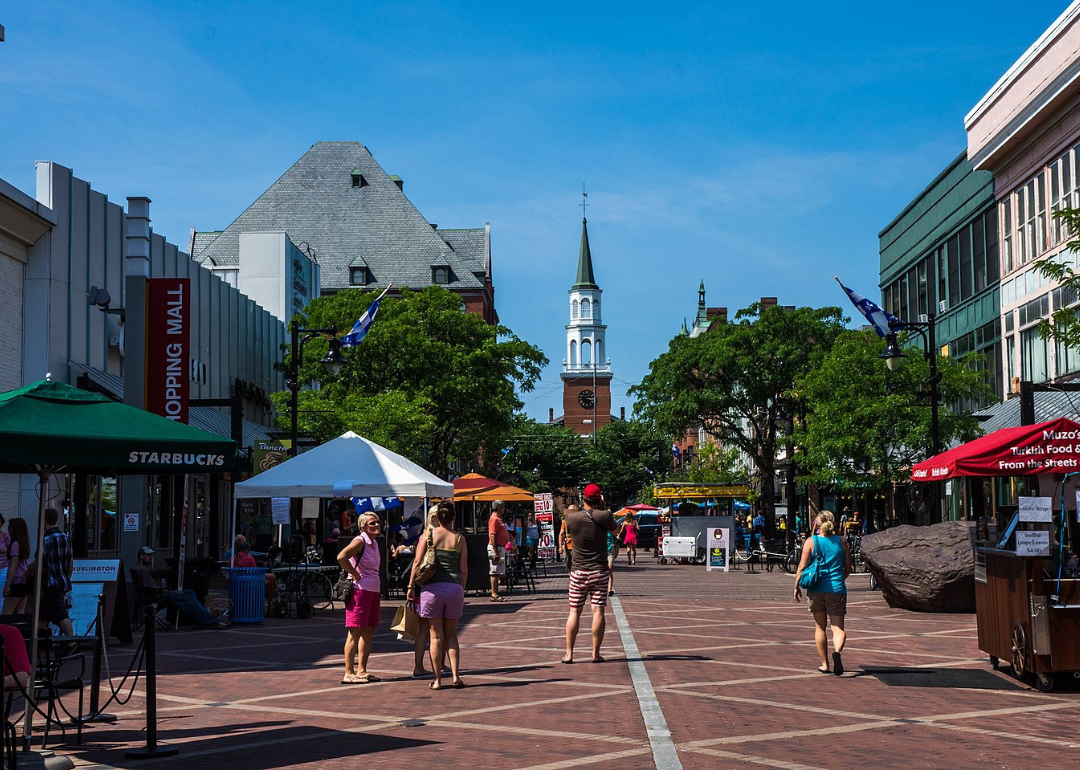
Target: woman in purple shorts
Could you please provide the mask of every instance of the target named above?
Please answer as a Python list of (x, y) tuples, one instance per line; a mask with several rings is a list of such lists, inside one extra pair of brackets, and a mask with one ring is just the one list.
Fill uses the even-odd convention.
[(454, 530), (456, 511), (453, 502), (445, 501), (438, 504), (436, 515), (437, 526), (431, 529), (432, 545), (435, 550), (436, 569), (432, 577), (417, 590), (415, 579), (417, 567), (423, 561), (428, 545), (426, 537), (420, 539), (410, 578), (407, 597), (410, 602), (419, 599), (419, 616), (430, 623), (430, 652), (433, 663), (434, 680), (429, 684), (429, 689), (441, 690), (442, 661), (446, 652), (453, 677), (452, 686), (457, 689), (466, 687), (459, 674), (459, 646), (457, 632), (458, 621), (463, 614), (464, 598), (464, 585), (467, 579), (468, 563), (467, 547), (464, 538)]
[[(361, 531), (338, 555), (338, 563), (350, 576), (354, 584), (349, 597), (345, 603), (345, 623), (347, 634), (344, 647), (345, 671), (341, 684), (361, 684), (378, 681), (378, 678), (368, 673), (367, 668), (374, 632), (379, 623), (381, 586), (380, 581), (380, 570), (381, 558), (378, 543), (373, 539), (379, 535), (380, 527), (378, 516), (372, 513), (361, 514), (359, 523)], [(355, 658), (359, 656), (359, 672), (355, 667)]]

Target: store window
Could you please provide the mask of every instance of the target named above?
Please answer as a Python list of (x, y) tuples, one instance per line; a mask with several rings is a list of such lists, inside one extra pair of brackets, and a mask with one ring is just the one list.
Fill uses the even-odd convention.
[(1037, 383), (1047, 381), (1049, 377), (1048, 343), (1039, 332), (1037, 326), (1021, 331), (1021, 379)]

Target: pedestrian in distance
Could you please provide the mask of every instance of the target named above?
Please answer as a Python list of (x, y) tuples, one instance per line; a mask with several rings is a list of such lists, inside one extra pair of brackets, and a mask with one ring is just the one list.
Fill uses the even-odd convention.
[(349, 574), (353, 582), (353, 588), (345, 602), (345, 624), (347, 633), (344, 647), (345, 669), (341, 684), (363, 684), (381, 680), (367, 671), (374, 633), (379, 623), (381, 586), (380, 581), (381, 558), (378, 544), (375, 540), (380, 531), (379, 517), (371, 512), (360, 515), (359, 521), (361, 532), (338, 554), (338, 565)]
[(636, 565), (636, 548), (638, 544), (638, 526), (635, 518), (632, 513), (628, 513), (623, 521), (623, 543), (627, 550), (628, 565)]
[(73, 626), (68, 611), (68, 595), (72, 589), (71, 576), (73, 572), (73, 550), (71, 538), (60, 527), (60, 512), (53, 508), (47, 508), (44, 515), (46, 528), (38, 569), (42, 570), (40, 605), (41, 617), (60, 628), (62, 634), (69, 636), (73, 635)]
[(564, 513), (563, 519), (560, 523), (560, 527), (558, 540), (561, 545), (564, 564), (568, 574), (572, 569), (572, 554), (573, 544), (566, 523), (566, 516), (573, 512), (577, 512), (581, 509), (576, 505), (570, 505)]
[(445, 656), (449, 661), (452, 677), (452, 688), (459, 689), (466, 687), (459, 673), (460, 653), (457, 630), (464, 606), (464, 587), (468, 573), (468, 550), (464, 538), (455, 531), (456, 509), (451, 500), (438, 503), (436, 514), (437, 524), (430, 532), (435, 555), (435, 572), (418, 590), (415, 581), (417, 568), (424, 558), (428, 547), (426, 536), (420, 541), (410, 577), (407, 593), (407, 600), (419, 602), (419, 615), (428, 622), (430, 633), (430, 650), (434, 680), (428, 685), (431, 690), (445, 689), (442, 683), (442, 662)]
[(0, 586), (6, 584), (8, 567), (9, 567), (9, 555), (11, 543), (10, 533), (2, 529), (5, 522), (3, 515), (0, 515)]
[(600, 653), (606, 626), (605, 613), (608, 595), (608, 535), (618, 528), (611, 511), (607, 510), (601, 488), (594, 483), (589, 483), (583, 491), (584, 510), (575, 511), (570, 509), (566, 511), (565, 526), (573, 545), (573, 562), (569, 582), (569, 613), (566, 625), (566, 653), (562, 660), (565, 665), (574, 663), (574, 648), (580, 625), (580, 619), (586, 600), (590, 603), (592, 614), (591, 632), (592, 650), (591, 662), (599, 663), (604, 661)]
[(502, 602), (506, 599), (499, 593), (499, 582), (506, 572), (506, 550), (510, 540), (509, 532), (503, 518), (505, 514), (505, 503), (501, 500), (496, 500), (492, 504), (488, 527), (489, 540), (488, 553), (490, 565), (489, 572), (491, 587), (491, 602)]
[(817, 670), (821, 673), (830, 673), (828, 654), (827, 623), (832, 625), (832, 638), (834, 651), (832, 655), (832, 673), (838, 676), (844, 673), (842, 652), (846, 642), (845, 622), (847, 599), (845, 580), (852, 571), (852, 557), (847, 541), (836, 532), (836, 525), (831, 513), (823, 512), (816, 517), (815, 526), (819, 533), (806, 540), (795, 579), (794, 595), (795, 601), (801, 601), (800, 577), (813, 558), (820, 558), (817, 581), (807, 589), (807, 596), (815, 624), (815, 644), (821, 663)]
[(8, 551), (9, 567), (3, 590), (4, 601), (3, 608), (3, 615), (22, 614), (26, 610), (30, 588), (28, 580), (31, 553), (28, 528), (25, 519), (18, 517), (10, 519), (8, 527), (11, 540)]

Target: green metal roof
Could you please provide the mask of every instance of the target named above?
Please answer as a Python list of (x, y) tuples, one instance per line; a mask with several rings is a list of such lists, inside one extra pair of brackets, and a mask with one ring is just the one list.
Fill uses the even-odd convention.
[(573, 289), (600, 289), (595, 281), (587, 230), (587, 220), (583, 217), (583, 223), (578, 265), (576, 279)]

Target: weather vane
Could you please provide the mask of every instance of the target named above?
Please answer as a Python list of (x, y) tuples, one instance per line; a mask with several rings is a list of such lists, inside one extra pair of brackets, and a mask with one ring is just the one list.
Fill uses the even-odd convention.
[(583, 211), (583, 221), (586, 217), (586, 208), (588, 204), (587, 199), (588, 195), (585, 188), (585, 184), (583, 182), (583, 193), (582, 191), (583, 200), (581, 204)]

